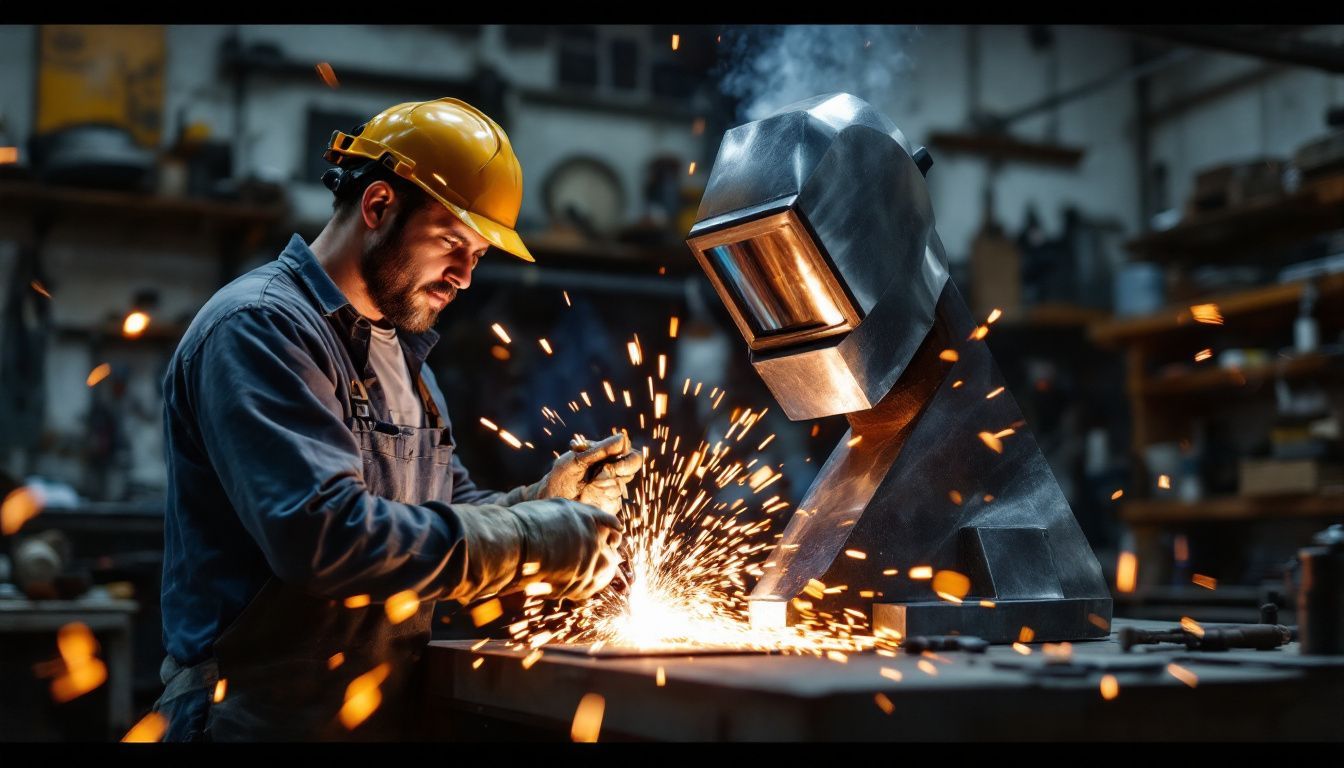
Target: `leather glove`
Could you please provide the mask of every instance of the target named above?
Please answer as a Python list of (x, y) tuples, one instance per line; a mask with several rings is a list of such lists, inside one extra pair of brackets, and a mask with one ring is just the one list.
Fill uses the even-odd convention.
[(525, 582), (547, 582), (552, 588), (547, 599), (567, 598), (577, 600), (587, 599), (607, 586), (616, 574), (621, 557), (617, 552), (622, 536), (623, 525), (615, 515), (600, 509), (568, 499), (550, 498), (522, 502), (510, 508), (520, 522), (524, 534), (523, 563), (533, 562), (539, 564), (537, 573), (522, 577)]
[(620, 512), (624, 486), (637, 474), (642, 465), (642, 455), (632, 450), (628, 437), (622, 433), (588, 445), (583, 449), (566, 452), (556, 459), (551, 470), (542, 479), (525, 489), (522, 494), (524, 499), (562, 498), (578, 501), (598, 508), (614, 515)]

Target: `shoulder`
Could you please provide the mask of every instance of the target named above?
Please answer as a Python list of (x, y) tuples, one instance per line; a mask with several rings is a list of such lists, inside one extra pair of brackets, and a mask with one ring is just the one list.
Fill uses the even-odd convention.
[(287, 337), (299, 340), (318, 336), (325, 320), (284, 264), (277, 259), (240, 276), (214, 294), (195, 316), (179, 344), (175, 357), (180, 363), (188, 363), (198, 355), (208, 339), (222, 335), (245, 335)]

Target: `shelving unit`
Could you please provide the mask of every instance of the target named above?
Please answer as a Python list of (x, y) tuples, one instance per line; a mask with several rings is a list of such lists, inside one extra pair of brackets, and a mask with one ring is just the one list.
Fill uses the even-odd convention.
[[(1090, 325), (1089, 335), (1096, 344), (1123, 351), (1126, 365), (1125, 384), (1131, 412), (1131, 456), (1138, 461), (1149, 445), (1190, 439), (1195, 424), (1241, 406), (1263, 408), (1277, 380), (1344, 387), (1344, 354), (1327, 346), (1305, 355), (1292, 353), (1293, 327), (1307, 281), (1262, 286), (1187, 300), (1146, 316), (1107, 319)], [(1172, 553), (1163, 536), (1164, 532), (1198, 530), (1207, 535), (1218, 526), (1242, 526), (1234, 540), (1267, 523), (1296, 537), (1299, 528), (1319, 527), (1344, 520), (1344, 494), (1325, 487), (1319, 494), (1260, 497), (1217, 495), (1191, 502), (1152, 497), (1147, 490), (1156, 481), (1137, 469), (1123, 501), (1117, 503), (1118, 517), (1131, 531), (1140, 565), (1138, 589), (1125, 597), (1128, 606), (1141, 606), (1146, 599), (1160, 604), (1172, 573)], [(1204, 215), (1169, 229), (1136, 238), (1127, 243), (1134, 259), (1158, 262), (1171, 269), (1234, 262), (1344, 226), (1344, 175), (1313, 181), (1291, 195)], [(1337, 339), (1344, 326), (1344, 274), (1331, 274), (1312, 279), (1318, 297), (1313, 311), (1324, 346)], [(1269, 362), (1232, 368), (1218, 365), (1218, 352), (1235, 347), (1267, 348)], [(1223, 322), (1211, 325), (1195, 320), (1193, 305), (1215, 304)], [(1206, 591), (1181, 588), (1182, 599), (1209, 602)], [(1195, 354), (1207, 348), (1213, 355), (1200, 361)], [(1219, 586), (1224, 600), (1235, 583)]]

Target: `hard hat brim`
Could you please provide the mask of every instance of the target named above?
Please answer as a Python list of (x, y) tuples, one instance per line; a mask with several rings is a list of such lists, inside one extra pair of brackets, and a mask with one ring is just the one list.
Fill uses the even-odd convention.
[(496, 247), (528, 262), (536, 261), (515, 230), (479, 214), (473, 213), (447, 200), (426, 185), (419, 183), (419, 179), (414, 179), (418, 185), (457, 216), (461, 221)]

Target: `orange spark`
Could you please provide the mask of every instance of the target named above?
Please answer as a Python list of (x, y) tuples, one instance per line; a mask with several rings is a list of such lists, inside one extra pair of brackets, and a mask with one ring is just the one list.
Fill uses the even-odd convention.
[(1117, 564), (1116, 581), (1117, 592), (1131, 593), (1135, 590), (1137, 571), (1137, 559), (1135, 553), (1126, 551), (1120, 553)]
[(546, 338), (539, 338), (539, 345), (544, 351), (547, 355), (552, 355), (553, 351), (549, 342)]
[(689, 166), (688, 175), (694, 175), (696, 167), (696, 161), (691, 161)]
[(925, 580), (932, 579), (933, 575), (933, 570), (931, 566), (925, 565), (921, 566), (916, 566), (910, 569), (909, 578), (916, 580)]
[(605, 698), (598, 693), (587, 693), (581, 698), (573, 718), (571, 728), (571, 738), (574, 743), (597, 743), (605, 710)]
[(571, 300), (567, 292), (568, 291), (562, 291), (563, 298), (567, 306), (572, 306)]
[(1201, 350), (1195, 354), (1194, 359), (1197, 362), (1201, 362), (1210, 359), (1212, 356), (1212, 351), (1210, 348), (1206, 348)]
[(498, 431), (498, 426), (491, 421), (483, 417), (482, 416), (479, 420), (482, 425), (489, 429), (493, 431)]
[(944, 361), (951, 362), (955, 362), (959, 360), (959, 355), (957, 351), (949, 348), (944, 350), (939, 354), (939, 358)]
[(664, 667), (658, 666), (656, 671), (655, 682), (657, 687), (664, 687), (666, 683), (666, 676)]
[(500, 323), (494, 323), (491, 327), (492, 331), (506, 344), (511, 344), (511, 339)]
[(1111, 494), (1110, 499), (1113, 501), (1120, 499), (1123, 495), (1124, 492), (1123, 489), (1118, 489)]
[(34, 279), (30, 283), (30, 287), (36, 292), (48, 299), (53, 299), (50, 293), (46, 288), (39, 280)]
[(964, 384), (964, 380), (955, 380), (951, 386), (954, 389), (960, 388)]
[(920, 659), (918, 662), (918, 666), (920, 670), (931, 676), (937, 676), (938, 672), (936, 666), (930, 661), (926, 659)]
[(867, 555), (863, 552), (858, 550), (852, 549), (848, 549), (844, 551), (848, 557), (861, 560), (866, 559)]
[(133, 311), (127, 314), (123, 322), (122, 331), (123, 335), (128, 338), (136, 338), (143, 334), (150, 322), (150, 317), (147, 313), (140, 311)]
[(333, 670), (341, 666), (345, 660), (344, 653), (338, 652), (328, 658), (328, 666), (329, 670)]
[(1158, 487), (1162, 489), (1170, 489), (1171, 485), (1169, 476), (1165, 474), (1160, 474), (1158, 480)]
[(418, 594), (412, 590), (405, 590), (395, 594), (388, 598), (385, 604), (385, 611), (389, 620), (393, 625), (398, 624), (415, 615), (420, 610), (420, 600)]
[(543, 656), (543, 651), (539, 648), (534, 650), (521, 660), (521, 664), (524, 670), (529, 669)]
[(58, 649), (65, 666), (65, 671), (51, 682), (51, 695), (57, 703), (65, 703), (94, 690), (106, 681), (107, 671), (105, 664), (94, 656), (99, 649), (97, 642), (87, 625), (79, 621), (61, 626), (57, 636)]
[(1172, 663), (1167, 665), (1166, 671), (1174, 677), (1191, 688), (1196, 688), (1198, 681), (1197, 675), (1188, 669), (1177, 664)]
[(522, 444), (520, 440), (506, 430), (500, 429), (499, 434), (500, 438), (515, 449), (521, 448)]
[(1003, 448), (1001, 440), (993, 434), (983, 431), (978, 433), (979, 437), (985, 445), (996, 453), (1002, 454)]
[(1192, 577), (1192, 582), (1197, 585), (1210, 590), (1216, 590), (1217, 586), (1217, 579), (1203, 574), (1194, 574)]
[(324, 61), (315, 65), (315, 70), (326, 85), (331, 88), (339, 88), (339, 82), (330, 63)]
[(949, 596), (955, 598), (954, 602), (963, 598), (969, 593), (971, 585), (969, 578), (961, 573), (949, 570), (940, 570), (933, 576), (932, 587), (937, 594)]
[(1115, 699), (1118, 695), (1119, 691), (1119, 687), (1118, 682), (1115, 676), (1111, 674), (1105, 674), (1100, 681), (1100, 692), (1103, 698), (1108, 701)]
[(470, 614), (475, 626), (479, 627), (488, 624), (501, 616), (503, 612), (501, 602), (496, 598), (480, 604), (471, 609)]
[(1022, 655), (1030, 655), (1032, 651), (1030, 647), (1020, 642), (1015, 642), (1012, 646), (1015, 651)]
[(895, 708), (893, 703), (891, 701), (884, 693), (879, 692), (874, 694), (874, 699), (877, 705), (885, 714), (889, 715), (893, 713)]
[(1035, 636), (1034, 631), (1031, 627), (1024, 626), (1020, 628), (1018, 641), (1025, 644), (1033, 641)]
[(214, 691), (212, 699), (214, 703), (219, 703), (224, 699), (227, 689), (227, 678), (220, 678), (217, 682)]
[(1205, 632), (1202, 626), (1192, 618), (1188, 617), (1181, 617), (1180, 624), (1182, 629), (1198, 637), (1203, 637)]
[(676, 316), (671, 316), (669, 322), (669, 338), (677, 338), (679, 327), (679, 318)]
[(18, 147), (14, 146), (4, 146), (0, 148), (0, 165), (9, 165), (18, 163)]
[(680, 34), (672, 34), (671, 39), (671, 49), (674, 51), (678, 50), (680, 41)]
[(989, 330), (986, 325), (981, 325), (976, 327), (968, 338), (968, 340), (981, 340), (987, 336)]
[(367, 593), (346, 598), (344, 602), (345, 607), (351, 609), (356, 609), (368, 606), (371, 602), (371, 597)]
[(956, 490), (951, 490), (948, 495), (950, 500), (956, 505), (961, 505), (963, 500), (962, 494)]
[(39, 514), (45, 505), (45, 498), (40, 491), (32, 487), (25, 486), (16, 489), (7, 494), (0, 506), (0, 533), (8, 536), (16, 533), (26, 522)]
[(166, 731), (168, 723), (166, 718), (159, 712), (150, 712), (130, 729), (121, 739), (121, 743), (156, 743), (160, 741)]
[(1006, 387), (1000, 386), (986, 395), (986, 399), (992, 399), (1003, 392)]
[(987, 318), (986, 324), (991, 324), (1001, 317), (1003, 313), (1000, 309), (996, 308), (991, 311)]
[(1220, 312), (1217, 304), (1209, 303), (1190, 306), (1189, 309), (1195, 320), (1201, 324), (1219, 325), (1223, 325), (1223, 317)]
[(886, 667), (880, 668), (880, 673), (882, 677), (890, 679), (896, 682), (900, 682), (903, 677), (902, 673), (897, 669)]
[(339, 713), (340, 721), (345, 728), (352, 730), (360, 725), (380, 706), (382, 699), (380, 686), (389, 674), (391, 667), (390, 663), (384, 662), (373, 669), (359, 676), (350, 682), (346, 689), (344, 703)]
[(859, 443), (860, 443), (862, 439), (862, 435), (851, 438), (847, 443), (847, 447), (853, 447)]

